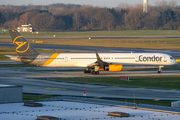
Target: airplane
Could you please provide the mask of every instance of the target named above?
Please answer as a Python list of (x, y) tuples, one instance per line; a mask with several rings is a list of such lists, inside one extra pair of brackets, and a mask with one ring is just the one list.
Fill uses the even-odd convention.
[(32, 65), (47, 67), (83, 67), (87, 69), (83, 71), (86, 73), (99, 74), (99, 71), (102, 70), (114, 72), (118, 72), (122, 71), (123, 68), (144, 68), (155, 67), (159, 67), (158, 73), (161, 73), (162, 69), (160, 69), (166, 65), (172, 65), (177, 64), (177, 61), (171, 56), (167, 54), (159, 53), (100, 53), (100, 54), (96, 52), (94, 53), (41, 53), (37, 52), (29, 42), (16, 30), (9, 30), (15, 49), (18, 55), (19, 56), (12, 56), (6, 55), (12, 60)]

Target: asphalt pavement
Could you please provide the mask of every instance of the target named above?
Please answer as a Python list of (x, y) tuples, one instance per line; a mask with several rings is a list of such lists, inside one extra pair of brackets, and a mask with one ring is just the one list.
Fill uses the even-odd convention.
[[(145, 39), (143, 38), (150, 39), (158, 39), (165, 38), (163, 39), (170, 38), (180, 38), (180, 36), (173, 36), (169, 37), (23, 37), (26, 39)], [(0, 39), (11, 39), (11, 37), (0, 37)]]
[[(124, 48), (108, 47), (102, 47), (86, 46), (79, 46), (63, 45), (57, 45), (41, 44), (32, 44), (33, 47), (37, 49), (37, 48), (40, 49), (49, 49), (59, 51), (57, 50), (61, 51), (65, 50), (66, 51), (81, 51), (94, 52), (98, 51), (96, 52), (109, 52), (116, 53), (114, 52), (123, 53), (132, 53), (130, 52), (137, 53), (163, 53), (168, 54), (176, 58), (180, 58), (180, 50), (166, 50), (152, 49), (148, 49), (132, 48)], [(15, 46), (11, 43), (6, 43), (0, 42), (0, 47), (13, 47)]]
[[(94, 84), (88, 84), (72, 82), (68, 82), (63, 79), (65, 78), (72, 77), (70, 78), (78, 77), (76, 78), (85, 77), (109, 77), (132, 76), (153, 76), (158, 75), (158, 76), (162, 75), (166, 76), (173, 75), (179, 75), (180, 71), (164, 71), (160, 74), (157, 73), (157, 71), (123, 71), (115, 73), (106, 71), (100, 73), (100, 75), (84, 74), (83, 71), (75, 71), (74, 72), (75, 68), (61, 68), (55, 69), (57, 68), (35, 67), (1, 67), (0, 70), (0, 83), (3, 84), (22, 85), (23, 87), (23, 92), (27, 93), (46, 94), (62, 95), (79, 96), (83, 96), (83, 91), (86, 90), (87, 92), (87, 96), (92, 97), (97, 97), (120, 98), (134, 99), (134, 94), (137, 99), (148, 99), (155, 100), (153, 99), (168, 100), (180, 100), (180, 95), (179, 97), (180, 92), (179, 90), (163, 89), (140, 88), (133, 87), (115, 86), (108, 85)], [(57, 81), (51, 78), (61, 78), (61, 79)], [(73, 72), (68, 70), (73, 69)], [(64, 70), (66, 69), (67, 71)]]

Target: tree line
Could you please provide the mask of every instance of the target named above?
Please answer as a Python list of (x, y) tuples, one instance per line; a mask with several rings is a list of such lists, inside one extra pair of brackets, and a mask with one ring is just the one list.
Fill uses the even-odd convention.
[(86, 5), (80, 6), (82, 5), (64, 4), (54, 4), (46, 6), (38, 6), (30, 4), (26, 6), (22, 6), (0, 5), (0, 26), (7, 29), (14, 29), (24, 24), (32, 24), (35, 30), (47, 30), (51, 31), (64, 30), (72, 30), (76, 31), (83, 30), (177, 30), (180, 25), (180, 6), (176, 6), (176, 4), (173, 0), (171, 3), (167, 4), (167, 2), (157, 3), (157, 6), (148, 6), (148, 13), (143, 13), (142, 9), (142, 5), (133, 6), (126, 4), (120, 4), (115, 8), (99, 7), (95, 7)]

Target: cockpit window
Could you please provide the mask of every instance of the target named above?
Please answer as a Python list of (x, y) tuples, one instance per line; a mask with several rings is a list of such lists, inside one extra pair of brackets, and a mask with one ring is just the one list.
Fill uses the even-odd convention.
[(172, 60), (175, 58), (171, 57), (169, 58)]

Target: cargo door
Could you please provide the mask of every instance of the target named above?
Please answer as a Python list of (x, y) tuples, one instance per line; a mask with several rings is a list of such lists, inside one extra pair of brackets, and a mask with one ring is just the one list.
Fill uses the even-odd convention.
[(137, 54), (135, 57), (135, 62), (139, 62), (139, 56)]

